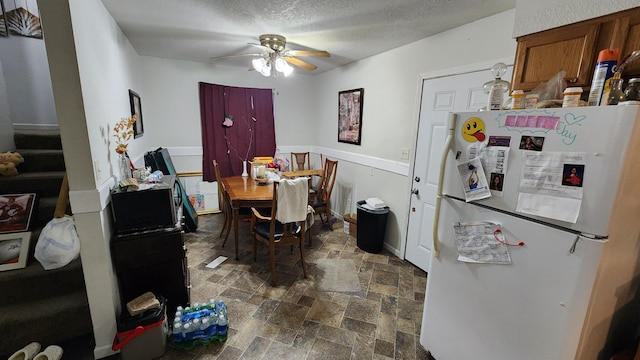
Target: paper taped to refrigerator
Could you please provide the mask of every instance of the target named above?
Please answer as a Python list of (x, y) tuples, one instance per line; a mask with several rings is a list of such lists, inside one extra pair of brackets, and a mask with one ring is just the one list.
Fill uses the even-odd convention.
[(464, 262), (477, 263), (510, 264), (511, 260), (507, 245), (497, 240), (496, 234), (500, 228), (499, 224), (487, 222), (472, 222), (468, 223), (458, 223), (454, 225), (454, 230), (458, 253), (458, 260)]
[(479, 158), (474, 158), (457, 166), (460, 180), (464, 189), (465, 199), (467, 202), (487, 198), (491, 196), (491, 192), (489, 190), (487, 180), (481, 162)]
[(494, 146), (482, 148), (478, 156), (480, 159), (487, 177), (487, 181), (492, 194), (501, 197), (503, 196), (503, 190), (509, 155), (510, 148), (501, 146)]
[(587, 153), (577, 152), (533, 152), (525, 151), (523, 155), (523, 162), (516, 211), (523, 213), (569, 222), (576, 223), (580, 210), (583, 195), (584, 169), (585, 171)]

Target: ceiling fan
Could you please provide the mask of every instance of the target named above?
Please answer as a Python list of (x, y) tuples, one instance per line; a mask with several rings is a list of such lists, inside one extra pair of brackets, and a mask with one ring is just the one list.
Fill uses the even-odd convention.
[(298, 58), (310, 56), (321, 57), (331, 57), (327, 51), (317, 50), (294, 50), (286, 49), (286, 39), (284, 36), (272, 34), (264, 34), (259, 36), (260, 44), (248, 43), (249, 45), (264, 49), (264, 53), (245, 54), (231, 55), (211, 58), (212, 60), (242, 56), (257, 56), (258, 58), (252, 60), (252, 70), (256, 70), (266, 77), (272, 75), (272, 69), (277, 70), (273, 73), (274, 77), (278, 71), (286, 76), (290, 76), (294, 69), (289, 64), (311, 71), (317, 69), (317, 66)]

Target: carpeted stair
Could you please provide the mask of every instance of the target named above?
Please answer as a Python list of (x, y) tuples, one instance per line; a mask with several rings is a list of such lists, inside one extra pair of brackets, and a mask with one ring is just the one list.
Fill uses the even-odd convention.
[[(0, 360), (4, 358), (33, 341), (39, 341), (43, 346), (60, 343), (93, 333), (82, 267), (80, 259), (76, 259), (63, 268), (46, 271), (34, 257), (34, 249), (42, 228), (52, 219), (65, 170), (64, 161), (59, 133), (48, 131), (42, 132), (30, 131), (17, 133), (14, 137), (17, 151), (23, 156), (25, 161), (18, 166), (19, 175), (8, 177), (0, 176), (0, 194), (36, 193), (37, 206), (34, 210), (30, 227), (31, 234), (29, 257), (26, 268), (0, 272)], [(67, 206), (67, 214), (71, 214), (71, 209)]]

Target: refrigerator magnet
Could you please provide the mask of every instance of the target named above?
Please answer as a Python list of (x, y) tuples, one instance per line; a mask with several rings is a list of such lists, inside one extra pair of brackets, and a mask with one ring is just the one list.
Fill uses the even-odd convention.
[(471, 143), (476, 142), (483, 142), (486, 136), (485, 133), (485, 126), (484, 121), (477, 117), (473, 117), (466, 120), (463, 124), (461, 128), (461, 133), (464, 140)]

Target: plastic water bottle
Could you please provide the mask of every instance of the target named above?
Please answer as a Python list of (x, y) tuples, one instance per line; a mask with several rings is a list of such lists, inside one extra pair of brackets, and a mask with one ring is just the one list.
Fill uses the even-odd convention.
[(183, 324), (183, 340), (191, 340), (193, 337), (193, 333), (191, 328), (191, 324), (188, 322)]
[(220, 301), (216, 303), (216, 310), (218, 313), (219, 314), (224, 314), (226, 318), (227, 313), (227, 309), (225, 303), (221, 301)]
[(209, 323), (211, 328), (210, 333), (211, 331), (212, 336), (217, 336), (218, 332), (218, 315), (214, 313), (211, 313), (209, 316)]
[(221, 341), (225, 341), (227, 337), (228, 327), (228, 322), (225, 314), (219, 314), (217, 325), (217, 329), (218, 339)]
[(178, 322), (174, 322), (173, 326), (173, 330), (172, 335), (173, 333), (173, 341), (176, 342), (181, 342), (183, 339), (183, 332), (182, 323)]
[(193, 332), (200, 330), (201, 323), (200, 319), (196, 319), (198, 318), (191, 320), (191, 328)]

